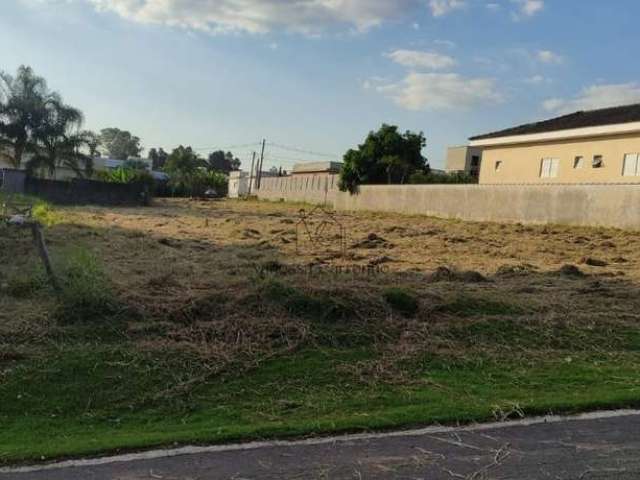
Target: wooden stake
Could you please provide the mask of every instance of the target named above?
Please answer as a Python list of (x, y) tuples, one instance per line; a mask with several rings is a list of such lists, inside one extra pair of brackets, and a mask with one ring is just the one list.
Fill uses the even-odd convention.
[(57, 291), (61, 291), (60, 287), (52, 267), (50, 257), (46, 245), (41, 225), (37, 222), (30, 222), (29, 225), (31, 228), (34, 243), (38, 251), (46, 271), (47, 275), (52, 286)]

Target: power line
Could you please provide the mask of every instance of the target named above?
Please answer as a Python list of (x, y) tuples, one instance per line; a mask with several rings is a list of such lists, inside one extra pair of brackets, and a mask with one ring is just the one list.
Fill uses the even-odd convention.
[(323, 157), (334, 158), (334, 159), (341, 158), (340, 155), (325, 153), (317, 152), (303, 149), (296, 147), (270, 142), (266, 145), (277, 148), (294, 152)]
[(236, 150), (253, 147), (260, 145), (263, 142), (255, 142), (251, 143), (236, 145), (225, 146), (203, 147), (192, 147), (192, 150), (197, 151), (207, 150), (212, 151), (226, 150), (227, 151)]

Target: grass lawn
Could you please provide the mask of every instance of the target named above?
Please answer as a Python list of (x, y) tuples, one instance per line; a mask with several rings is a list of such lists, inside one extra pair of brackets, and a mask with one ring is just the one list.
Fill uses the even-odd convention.
[[(638, 327), (640, 235), (624, 231), (468, 223), (425, 218), (359, 214), (341, 217), (350, 235), (347, 254), (341, 257), (312, 245), (295, 245), (294, 230), (299, 206), (233, 202), (190, 203), (178, 201), (143, 209), (58, 208), (46, 233), (64, 291), (57, 295), (46, 286), (27, 235), (0, 225), (0, 363), (0, 464), (186, 443), (206, 443), (485, 420), (504, 420), (533, 414), (640, 405), (640, 331)], [(336, 273), (328, 267), (385, 265), (366, 274)], [(309, 265), (326, 267), (309, 273)]]

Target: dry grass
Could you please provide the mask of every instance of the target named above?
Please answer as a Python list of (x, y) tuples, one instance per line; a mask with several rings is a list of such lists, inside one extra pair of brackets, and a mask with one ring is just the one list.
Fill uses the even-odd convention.
[[(498, 350), (535, 350), (540, 356), (549, 344), (512, 343), (511, 336), (500, 343), (466, 330), (487, 319), (509, 317), (511, 324), (533, 332), (583, 328), (637, 325), (640, 235), (621, 230), (494, 224), (368, 213), (336, 215), (335, 219), (344, 227), (346, 251), (342, 252), (338, 229), (327, 227), (319, 244), (308, 241), (298, 223), (303, 205), (238, 201), (197, 202), (181, 200), (158, 200), (153, 208), (112, 209), (92, 207), (60, 209), (61, 221), (46, 232), (54, 256), (62, 257), (67, 248), (80, 246), (91, 250), (101, 260), (120, 300), (128, 309), (127, 333), (142, 351), (180, 352), (202, 364), (207, 373), (218, 373), (230, 365), (250, 365), (309, 342), (366, 342), (381, 353), (375, 364), (361, 365), (366, 377), (398, 377), (402, 362), (424, 351), (468, 356)], [(0, 226), (0, 257), (3, 267), (0, 277), (0, 343), (20, 345), (33, 350), (46, 337), (59, 335), (61, 327), (50, 320), (53, 300), (48, 296), (9, 294), (22, 274), (38, 269), (28, 237)], [(383, 299), (389, 287), (409, 292), (418, 300), (418, 313), (406, 317)], [(275, 281), (295, 290), (287, 303), (265, 295), (263, 286)], [(322, 334), (310, 324), (330, 318), (334, 325)], [(334, 274), (336, 268), (361, 267), (364, 272)], [(304, 313), (326, 309), (321, 319)], [(562, 266), (578, 265), (576, 275)], [(477, 335), (479, 343), (469, 342), (470, 335)], [(309, 221), (316, 227), (323, 216)], [(349, 330), (339, 327), (348, 320)]]

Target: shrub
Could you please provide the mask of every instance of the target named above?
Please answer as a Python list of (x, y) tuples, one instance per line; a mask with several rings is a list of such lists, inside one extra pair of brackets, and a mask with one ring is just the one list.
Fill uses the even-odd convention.
[(138, 168), (134, 168), (125, 166), (122, 166), (112, 170), (97, 171), (94, 176), (98, 180), (109, 183), (118, 183), (122, 184), (137, 183), (147, 186), (151, 190), (155, 186), (155, 181), (152, 175), (146, 170)]
[(413, 316), (419, 311), (419, 304), (418, 300), (413, 293), (407, 291), (401, 288), (388, 288), (382, 295), (391, 308), (406, 316)]
[(60, 214), (48, 203), (39, 199), (34, 205), (32, 210), (32, 214), (34, 218), (40, 222), (44, 226), (50, 227), (60, 222), (61, 218)]
[(227, 176), (220, 172), (203, 170), (197, 170), (192, 172), (172, 172), (169, 182), (169, 188), (173, 196), (203, 197), (208, 190), (215, 190), (218, 196), (225, 196), (228, 186), (228, 180)]
[(59, 296), (59, 305), (55, 316), (60, 320), (66, 322), (83, 322), (101, 319), (114, 315), (118, 310), (111, 285), (98, 260), (89, 252), (85, 250), (76, 250), (66, 256), (66, 262), (60, 271), (61, 289)]

